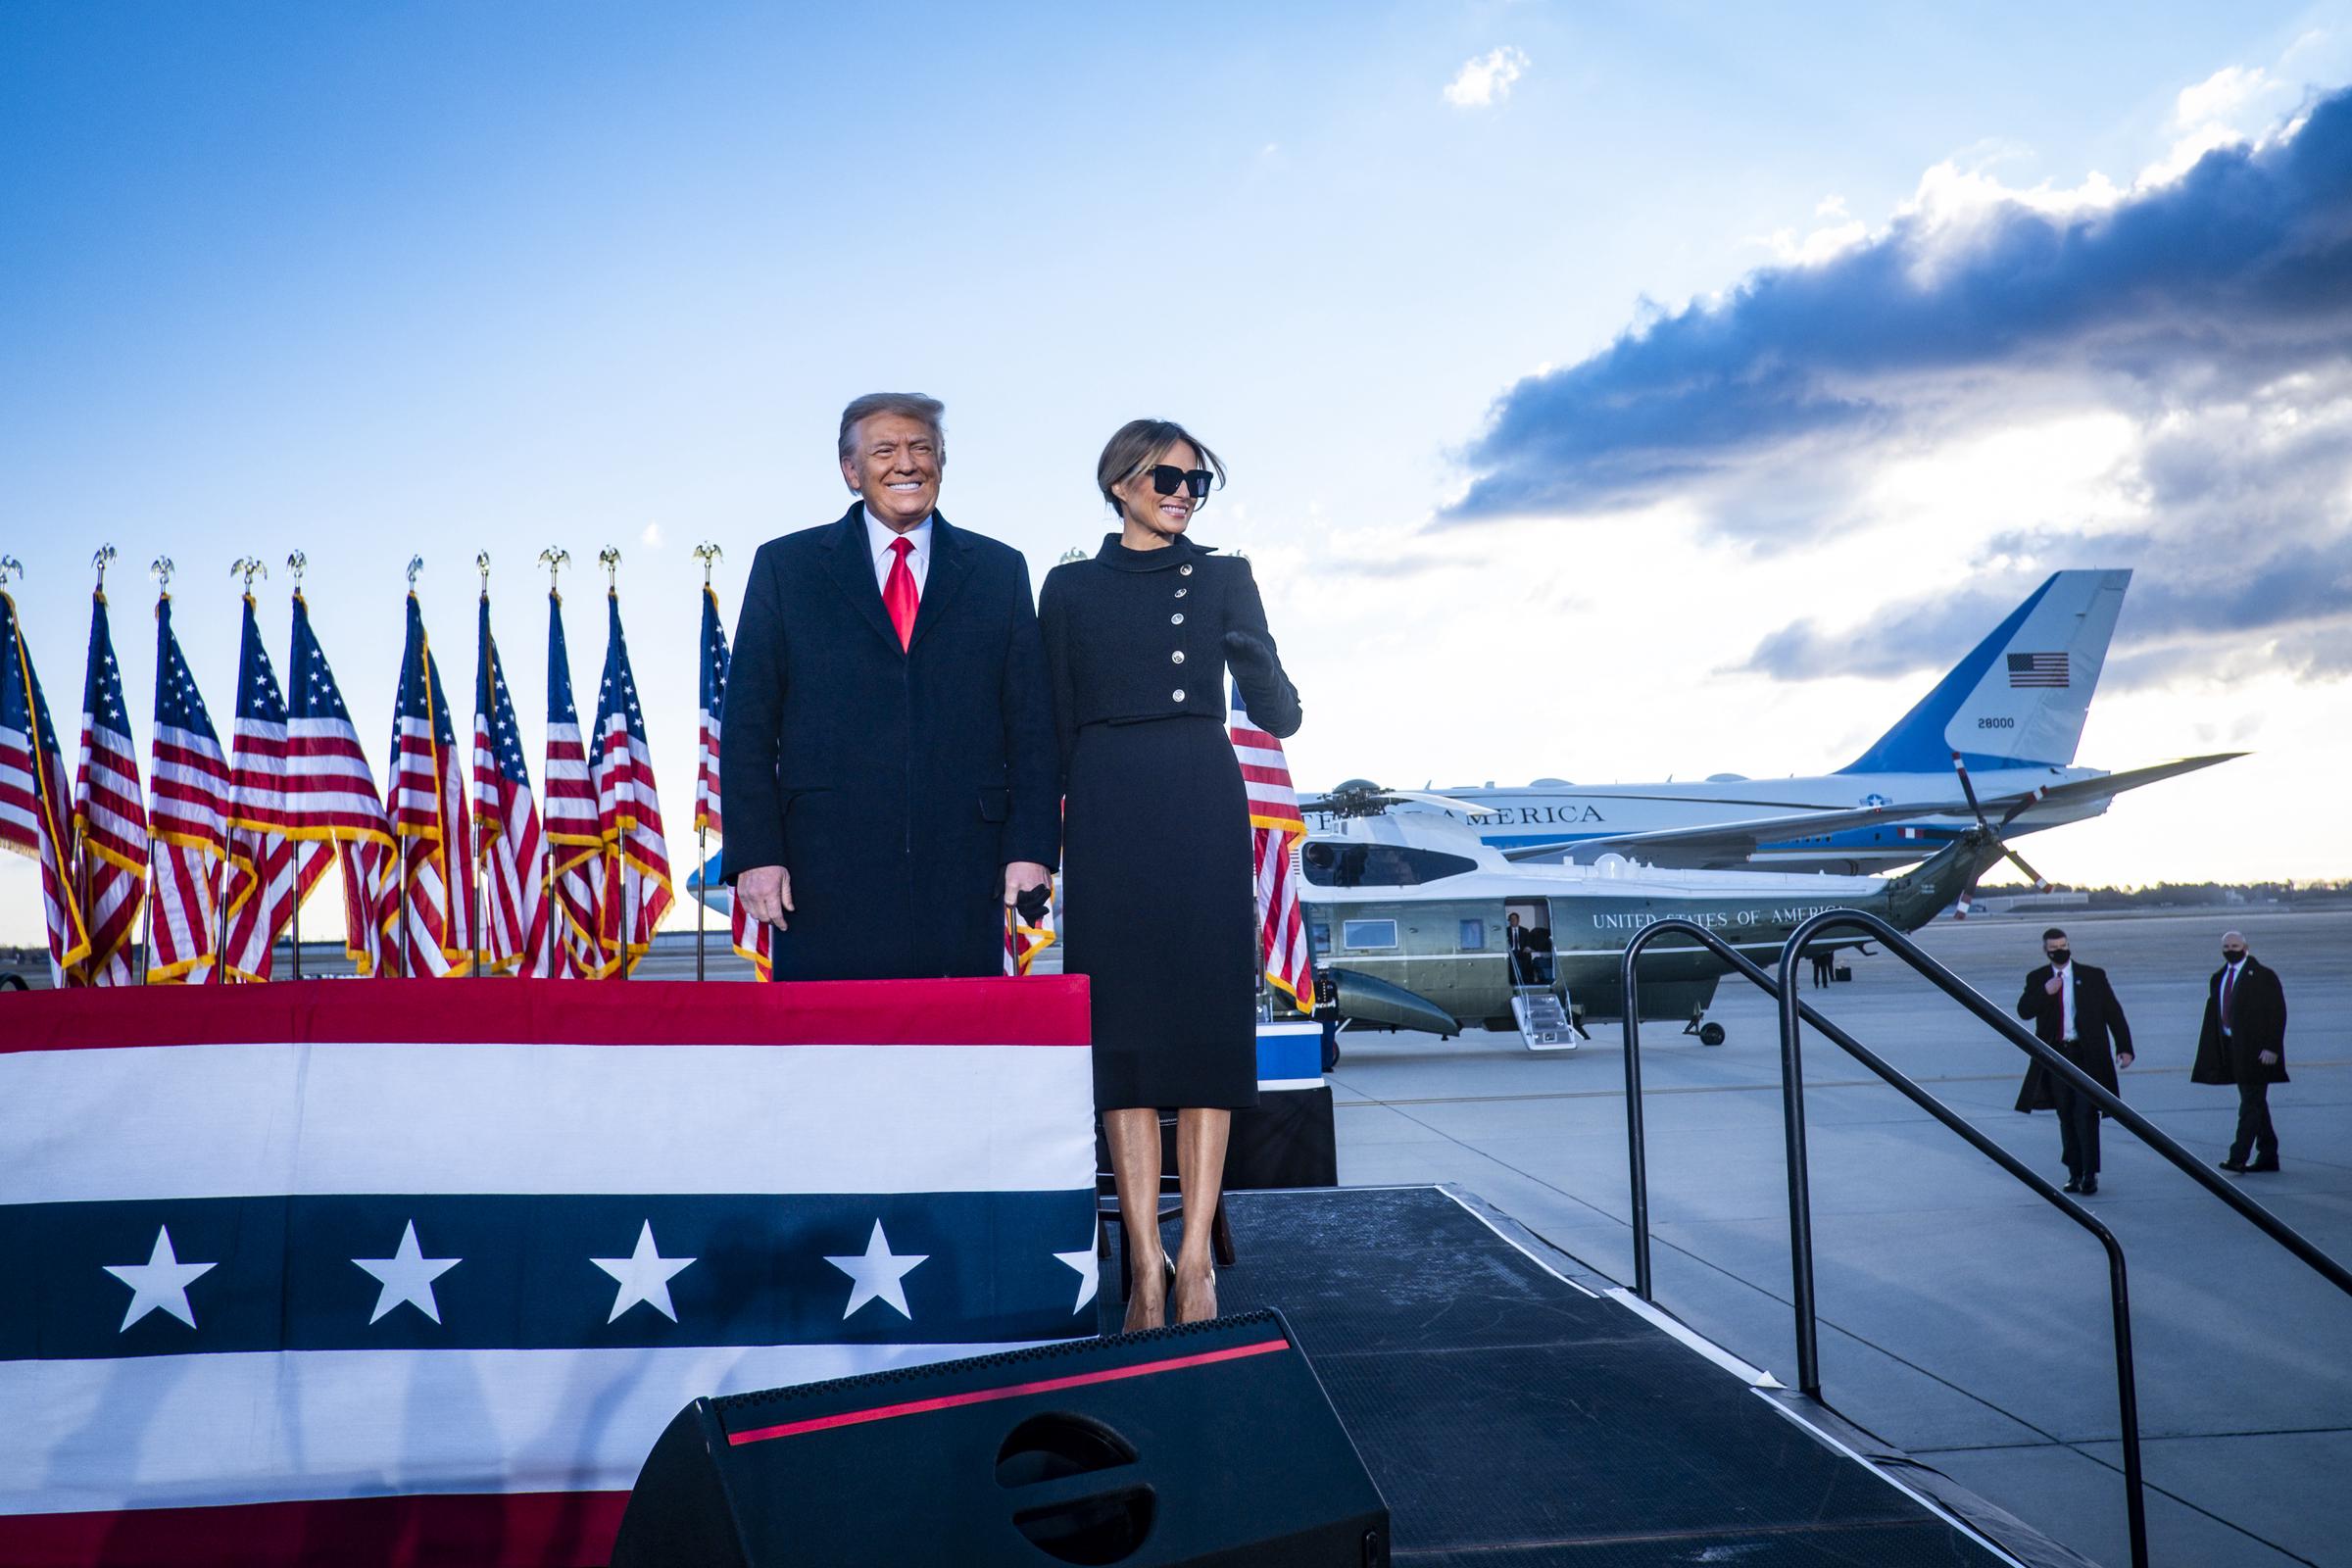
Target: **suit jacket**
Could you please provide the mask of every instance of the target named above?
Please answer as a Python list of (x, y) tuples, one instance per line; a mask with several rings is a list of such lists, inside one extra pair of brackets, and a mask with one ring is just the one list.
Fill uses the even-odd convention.
[[(2276, 973), (2250, 955), (2245, 959), (2231, 997), (2231, 1035), (2225, 1041), (2220, 1026), (2220, 988), (2227, 966), (2217, 969), (2209, 981), (2209, 991), (2191, 1081), (2206, 1084), (2278, 1083), (2289, 1081), (2284, 1062), (2284, 1035), (2287, 1013), (2282, 985)], [(2277, 1053), (2278, 1060), (2267, 1065), (2258, 1059), (2262, 1051)]]
[[(2061, 1054), (2112, 1093), (2119, 1090), (2114, 1054), (2133, 1053), (2129, 1025), (2103, 969), (2075, 961), (2077, 1043), (2070, 1047), (2062, 1042), (2063, 999), (2042, 989), (2055, 970), (2047, 962), (2028, 974), (2017, 1007), (2017, 1015), (2034, 1023), (2037, 1038)], [(2015, 1106), (2020, 1111), (2056, 1107), (2050, 1074), (2038, 1060), (2030, 1062)]]
[(723, 876), (732, 885), (747, 868), (784, 866), (795, 905), (774, 944), (777, 979), (852, 979), (1001, 974), (1003, 958), (1002, 866), (1012, 859), (1054, 864), (1059, 842), (1057, 763), (1051, 702), (1026, 563), (1017, 550), (934, 517), (931, 563), (908, 646), (903, 650), (883, 605), (859, 505), (836, 522), (768, 541), (753, 562), (734, 646), (721, 727), (721, 786), (726, 807)]

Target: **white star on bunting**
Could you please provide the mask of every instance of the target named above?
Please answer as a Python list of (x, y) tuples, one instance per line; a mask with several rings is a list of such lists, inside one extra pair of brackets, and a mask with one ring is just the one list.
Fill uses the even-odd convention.
[(167, 1227), (160, 1227), (149, 1260), (143, 1265), (105, 1265), (106, 1271), (132, 1288), (134, 1294), (118, 1332), (122, 1332), (153, 1310), (162, 1309), (193, 1329), (197, 1324), (186, 1295), (186, 1286), (218, 1265), (212, 1262), (182, 1263), (177, 1260)]
[(374, 1324), (402, 1303), (414, 1305), (437, 1325), (441, 1322), (432, 1288), (433, 1281), (461, 1262), (461, 1258), (423, 1258), (412, 1219), (392, 1258), (350, 1260), (378, 1280), (381, 1288), (368, 1323)]
[(1096, 1250), (1092, 1246), (1078, 1250), (1054, 1253), (1057, 1259), (1077, 1272), (1080, 1282), (1072, 1313), (1083, 1310), (1096, 1297), (1099, 1285), (1099, 1267)]
[(645, 1221), (632, 1255), (626, 1258), (593, 1258), (589, 1260), (615, 1279), (619, 1286), (608, 1322), (614, 1321), (637, 1303), (649, 1304), (673, 1322), (677, 1321), (668, 1287), (668, 1281), (697, 1260), (693, 1257), (662, 1258), (658, 1250), (649, 1220)]
[(864, 1254), (846, 1256), (828, 1255), (825, 1260), (851, 1277), (855, 1284), (842, 1319), (846, 1320), (868, 1301), (880, 1299), (911, 1321), (902, 1282), (906, 1274), (926, 1260), (929, 1254), (892, 1254), (881, 1221), (875, 1220)]

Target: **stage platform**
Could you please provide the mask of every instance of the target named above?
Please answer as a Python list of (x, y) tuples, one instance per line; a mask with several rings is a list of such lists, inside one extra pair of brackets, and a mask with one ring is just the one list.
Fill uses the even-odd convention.
[[(1470, 1195), (1448, 1187), (1398, 1187), (1233, 1194), (1228, 1202), (1240, 1259), (1220, 1276), (1220, 1305), (1228, 1311), (1273, 1305), (1288, 1317), (1392, 1510), (1396, 1562), (1431, 1568), (1629, 1568), (1719, 1562), (1748, 1568), (2082, 1563), (2004, 1513), (1886, 1452), (1862, 1433), (1749, 1368)], [(1122, 1313), (1115, 1255), (1102, 1268), (1102, 1326), (1115, 1333)]]

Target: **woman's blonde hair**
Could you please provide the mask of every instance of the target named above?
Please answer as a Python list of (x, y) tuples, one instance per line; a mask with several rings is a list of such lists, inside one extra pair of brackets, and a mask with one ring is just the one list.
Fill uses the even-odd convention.
[(1121, 507), (1113, 487), (1134, 477), (1179, 441), (1193, 447), (1200, 463), (1215, 473), (1215, 486), (1223, 487), (1227, 473), (1220, 459), (1181, 425), (1168, 419), (1134, 419), (1121, 426), (1107, 442), (1098, 462), (1098, 486), (1105, 502), (1115, 510)]

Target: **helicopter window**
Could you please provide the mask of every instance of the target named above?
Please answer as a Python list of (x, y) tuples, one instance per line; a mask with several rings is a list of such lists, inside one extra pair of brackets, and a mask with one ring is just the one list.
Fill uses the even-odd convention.
[(1414, 886), (1475, 870), (1477, 863), (1468, 858), (1426, 849), (1379, 844), (1309, 842), (1301, 852), (1301, 868), (1308, 882), (1320, 886), (1345, 887), (1369, 886)]
[(1397, 944), (1397, 922), (1393, 919), (1345, 920), (1342, 932), (1342, 946), (1352, 949), (1370, 949), (1395, 948)]
[(1331, 950), (1331, 934), (1328, 922), (1314, 919), (1308, 923), (1308, 931), (1315, 955), (1320, 957), (1328, 955)]
[(1464, 918), (1459, 921), (1459, 947), (1465, 951), (1483, 950), (1486, 945), (1486, 924), (1483, 918)]

